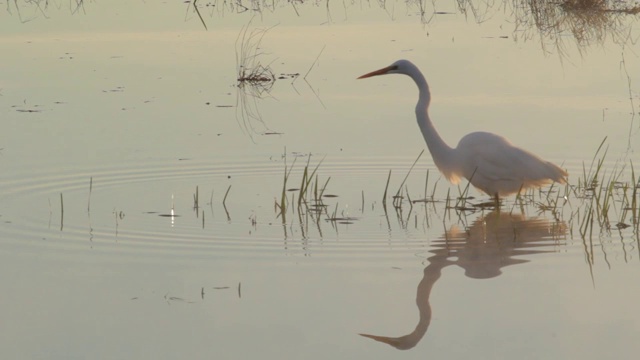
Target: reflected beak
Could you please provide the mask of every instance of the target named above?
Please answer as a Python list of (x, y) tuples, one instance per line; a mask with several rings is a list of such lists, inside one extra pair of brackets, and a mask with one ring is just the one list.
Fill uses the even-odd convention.
[(396, 67), (394, 66), (390, 66), (383, 68), (363, 75), (357, 78), (357, 79), (361, 79), (370, 77), (375, 76), (387, 74), (390, 71), (396, 69)]
[(400, 337), (398, 338), (381, 336), (366, 334), (361, 334), (358, 334), (364, 337), (370, 338), (379, 342), (385, 343), (398, 349), (402, 350), (406, 350), (414, 347), (416, 343), (410, 343), (412, 342), (407, 343), (402, 339), (406, 337)]

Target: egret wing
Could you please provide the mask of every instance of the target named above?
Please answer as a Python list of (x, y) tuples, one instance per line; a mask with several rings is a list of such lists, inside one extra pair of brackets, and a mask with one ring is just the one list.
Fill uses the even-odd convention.
[(512, 145), (508, 140), (495, 134), (479, 132), (470, 134), (462, 139), (457, 149), (462, 160), (465, 176), (476, 187), (492, 195), (497, 194), (504, 195), (517, 192), (522, 188), (543, 185), (552, 181), (563, 182), (566, 172), (555, 165), (540, 158), (534, 154)]

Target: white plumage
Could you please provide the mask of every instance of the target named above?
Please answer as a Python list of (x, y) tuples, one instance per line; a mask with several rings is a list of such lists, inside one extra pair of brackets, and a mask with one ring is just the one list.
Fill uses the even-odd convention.
[(415, 65), (407, 60), (398, 60), (389, 66), (360, 76), (359, 79), (378, 75), (391, 74), (403, 74), (412, 78), (419, 89), (419, 96), (415, 111), (418, 124), (436, 165), (446, 178), (453, 183), (458, 183), (462, 177), (466, 178), (472, 185), (491, 196), (497, 197), (506, 196), (527, 188), (540, 186), (554, 182), (565, 183), (568, 175), (566, 171), (552, 163), (544, 160), (529, 152), (513, 145), (503, 137), (489, 132), (473, 132), (463, 137), (459, 142), (456, 148), (449, 147), (439, 135), (429, 117), (428, 112), (431, 97), (428, 85), (423, 75)]

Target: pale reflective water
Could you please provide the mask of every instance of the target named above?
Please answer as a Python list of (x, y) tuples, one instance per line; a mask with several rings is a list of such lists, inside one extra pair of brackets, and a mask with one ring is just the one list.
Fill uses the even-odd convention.
[[(0, 138), (0, 269), (2, 273), (0, 345), (1, 358), (268, 358), (583, 358), (635, 358), (638, 351), (640, 255), (639, 239), (630, 209), (639, 158), (638, 86), (640, 65), (634, 45), (610, 41), (577, 48), (567, 34), (561, 55), (531, 28), (514, 27), (511, 14), (493, 10), (480, 24), (451, 4), (436, 2), (436, 14), (424, 25), (414, 4), (335, 3), (327, 10), (324, 4), (280, 4), (257, 13), (215, 3), (199, 4), (207, 32), (190, 4), (128, 2), (88, 3), (73, 15), (65, 3), (47, 8), (9, 2), (0, 13), (0, 44), (4, 66), (0, 70), (0, 106), (4, 128)], [(507, 198), (501, 211), (445, 209), (464, 190), (441, 180), (428, 153), (423, 154), (405, 182), (402, 207), (395, 209), (391, 200), (424, 145), (412, 113), (417, 94), (409, 79), (393, 76), (355, 81), (356, 77), (400, 58), (409, 58), (423, 69), (434, 96), (430, 113), (443, 138), (452, 145), (465, 134), (478, 129), (496, 132), (569, 170), (571, 186), (530, 193), (522, 202)], [(248, 23), (250, 30), (268, 28), (260, 45), (260, 61), (281, 78), (257, 97), (255, 88), (236, 88), (236, 40)], [(307, 161), (321, 188), (327, 182), (322, 213), (298, 205), (299, 191), (285, 191), (290, 206), (283, 217), (278, 208), (284, 190), (299, 189)], [(599, 178), (616, 195), (607, 203), (584, 190), (584, 178), (604, 137), (607, 150)], [(381, 201), (391, 169), (387, 211)], [(472, 204), (488, 199), (471, 188)], [(638, 35), (633, 17), (628, 17), (630, 32)], [(608, 203), (607, 222), (598, 224)], [(291, 172), (284, 187), (285, 168)]]

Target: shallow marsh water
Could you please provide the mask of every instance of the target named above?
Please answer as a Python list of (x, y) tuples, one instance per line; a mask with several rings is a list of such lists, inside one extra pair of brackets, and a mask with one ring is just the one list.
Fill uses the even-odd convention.
[[(592, 200), (576, 189), (606, 136), (602, 182), (624, 167), (619, 182), (631, 183), (630, 164), (640, 165), (638, 108), (639, 61), (635, 46), (608, 41), (576, 49), (567, 35), (564, 54), (543, 49), (534, 29), (514, 30), (510, 16), (498, 10), (480, 24), (448, 3), (436, 2), (437, 15), (426, 25), (407, 4), (342, 4), (328, 13), (322, 4), (282, 5), (259, 14), (227, 12), (201, 5), (206, 32), (190, 4), (86, 3), (83, 11), (71, 14), (66, 5), (41, 10), (25, 5), (18, 14), (11, 1), (0, 15), (0, 43), (4, 62), (0, 72), (0, 108), (4, 130), (0, 136), (0, 269), (2, 273), (0, 351), (1, 358), (382, 358), (634, 358), (639, 351), (640, 253), (638, 235), (633, 226), (617, 230), (618, 221), (632, 224), (618, 196), (612, 206), (609, 231), (596, 225), (584, 237), (580, 232)], [(424, 145), (413, 116), (416, 92), (409, 79), (395, 76), (355, 81), (356, 77), (402, 58), (409, 58), (423, 69), (434, 96), (430, 112), (443, 138), (453, 146), (462, 135), (478, 129), (496, 132), (569, 170), (570, 187), (556, 188), (551, 194), (532, 192), (533, 203), (507, 199), (502, 212), (445, 210), (445, 198), (463, 190), (440, 179), (428, 153), (423, 154), (405, 184), (411, 199), (418, 200), (433, 192), (436, 203), (411, 203), (405, 198), (400, 212), (381, 202), (389, 170), (394, 194)], [(260, 60), (277, 74), (302, 74), (278, 80), (258, 98), (236, 86), (236, 40), (247, 23), (250, 30), (270, 28), (262, 37)], [(297, 192), (287, 191), (291, 205), (284, 224), (275, 204), (280, 201), (285, 167), (293, 168), (286, 188), (299, 188), (307, 160), (326, 188), (327, 213), (317, 220), (307, 211), (297, 215)], [(360, 335), (406, 337), (390, 341), (406, 352)], [(557, 211), (541, 211), (537, 203), (545, 203), (558, 199)], [(472, 189), (473, 203), (488, 199)], [(633, 18), (628, 18), (632, 33), (638, 35)]]

